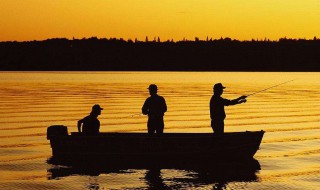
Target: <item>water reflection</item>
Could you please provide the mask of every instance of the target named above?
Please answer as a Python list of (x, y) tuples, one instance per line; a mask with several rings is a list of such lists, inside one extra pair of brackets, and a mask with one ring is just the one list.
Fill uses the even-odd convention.
[(168, 188), (165, 184), (161, 174), (161, 169), (157, 168), (159, 169), (153, 168), (155, 169), (151, 169), (147, 170), (146, 174), (145, 175), (145, 179), (149, 187), (148, 189), (164, 189)]
[[(70, 176), (75, 175), (96, 177), (102, 174), (122, 174), (136, 172), (144, 173), (144, 177), (139, 180), (144, 180), (147, 187), (147, 189), (173, 189), (195, 187), (212, 186), (212, 189), (225, 189), (229, 182), (249, 182), (258, 181), (257, 173), (260, 169), (260, 163), (255, 159), (237, 162), (211, 162), (206, 161), (202, 162), (195, 161), (183, 162), (162, 162), (158, 160), (153, 162), (127, 163), (102, 162), (98, 161), (93, 164), (87, 165), (91, 162), (78, 163), (50, 158), (48, 161), (48, 179), (50, 180), (59, 179)], [(87, 185), (87, 189), (98, 189), (103, 186), (95, 179), (93, 184), (92, 181)]]
[(90, 177), (88, 185), (85, 187), (89, 190), (99, 190), (100, 189), (100, 185), (96, 177)]

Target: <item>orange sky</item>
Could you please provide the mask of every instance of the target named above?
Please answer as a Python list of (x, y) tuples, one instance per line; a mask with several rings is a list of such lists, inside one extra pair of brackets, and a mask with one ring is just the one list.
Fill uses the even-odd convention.
[(193, 39), (197, 36), (204, 40), (208, 36), (213, 38), (228, 37), (241, 40), (262, 39), (267, 38), (275, 40), (281, 37), (310, 39), (316, 36), (320, 39), (320, 0), (314, 0), (199, 0), (94, 0), (0, 0), (0, 41), (11, 41), (40, 40), (59, 37), (74, 38), (90, 37), (107, 38), (114, 37), (127, 39), (136, 37), (143, 41), (147, 35), (151, 40), (156, 36), (160, 36), (161, 40), (173, 39), (180, 40), (184, 38)]

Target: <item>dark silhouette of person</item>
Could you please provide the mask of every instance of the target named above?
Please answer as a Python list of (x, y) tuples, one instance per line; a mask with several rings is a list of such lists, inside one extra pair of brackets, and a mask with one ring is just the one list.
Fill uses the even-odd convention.
[(158, 87), (154, 84), (150, 84), (148, 90), (149, 88), (150, 97), (147, 98), (142, 108), (142, 112), (144, 115), (148, 115), (148, 121), (147, 125), (148, 129), (148, 133), (151, 134), (157, 133), (158, 134), (162, 134), (164, 129), (164, 122), (163, 118), (164, 114), (167, 110), (167, 106), (164, 98), (163, 97), (158, 95), (157, 93)]
[(210, 103), (210, 112), (211, 122), (211, 126), (215, 134), (223, 134), (224, 132), (224, 120), (226, 117), (224, 106), (234, 105), (244, 103), (246, 102), (246, 97), (248, 96), (242, 96), (236, 99), (232, 100), (225, 99), (221, 97), (222, 93), (225, 88), (221, 83), (216, 83), (213, 88), (214, 90), (214, 94), (211, 98)]
[(161, 175), (161, 171), (160, 169), (152, 168), (154, 169), (149, 169), (146, 173), (145, 178), (149, 186), (148, 189), (152, 190), (153, 189), (157, 190), (164, 189), (169, 189), (164, 183), (164, 182)]
[[(100, 124), (100, 120), (99, 122), (98, 117), (101, 113), (101, 109), (102, 110), (104, 109), (99, 106), (101, 105), (96, 104), (94, 105), (93, 105), (91, 113), (89, 115), (78, 121), (78, 131), (83, 133), (87, 135), (94, 135), (99, 134)], [(82, 131), (81, 128), (81, 124), (82, 126)]]

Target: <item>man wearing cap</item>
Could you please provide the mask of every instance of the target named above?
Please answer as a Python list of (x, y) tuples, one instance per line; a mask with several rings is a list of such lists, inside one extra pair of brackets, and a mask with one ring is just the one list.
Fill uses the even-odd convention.
[(164, 114), (167, 110), (167, 106), (164, 98), (163, 97), (158, 95), (157, 93), (158, 87), (154, 84), (150, 84), (148, 90), (149, 88), (149, 91), (150, 97), (147, 98), (142, 108), (142, 112), (144, 115), (148, 115), (148, 121), (147, 125), (148, 129), (148, 133), (151, 134), (157, 133), (158, 134), (162, 134), (164, 129), (164, 122), (163, 118)]
[(248, 96), (242, 96), (236, 99), (232, 100), (225, 99), (221, 97), (222, 93), (225, 88), (221, 83), (218, 83), (214, 85), (214, 94), (211, 98), (210, 103), (210, 112), (211, 122), (211, 126), (215, 134), (223, 134), (224, 132), (224, 120), (226, 117), (224, 106), (234, 105), (244, 103), (246, 102), (246, 97)]
[[(92, 108), (92, 110), (90, 114), (82, 119), (78, 121), (78, 131), (83, 133), (87, 135), (95, 135), (99, 134), (100, 124), (100, 122), (97, 117), (101, 114), (101, 110), (103, 110), (104, 109), (99, 106), (101, 105), (95, 104)], [(81, 129), (81, 124), (82, 126), (82, 132)]]

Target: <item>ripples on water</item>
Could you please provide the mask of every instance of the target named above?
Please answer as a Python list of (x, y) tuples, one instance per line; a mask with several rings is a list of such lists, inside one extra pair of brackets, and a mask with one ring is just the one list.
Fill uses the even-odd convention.
[[(24, 73), (10, 72), (0, 74), (0, 140), (0, 189), (86, 189), (153, 188), (155, 184), (164, 188), (266, 189), (317, 189), (320, 184), (320, 102), (320, 73), (215, 73), (153, 72), (149, 73), (137, 72), (120, 73), (116, 72), (96, 72), (92, 73), (78, 72), (30, 72)], [(254, 177), (249, 179), (241, 179), (231, 178), (222, 183), (219, 179), (219, 172), (213, 172), (168, 168), (152, 171), (145, 169), (130, 169), (119, 171), (104, 171), (96, 175), (83, 175), (71, 170), (71, 174), (54, 178), (52, 172), (57, 166), (46, 164), (46, 160), (51, 157), (51, 150), (46, 137), (46, 128), (51, 125), (58, 124), (67, 125), (70, 133), (76, 131), (76, 121), (89, 114), (92, 104), (99, 103), (104, 109), (100, 118), (102, 132), (145, 132), (147, 117), (139, 115), (142, 104), (148, 96), (147, 86), (151, 83), (156, 83), (159, 88), (159, 94), (165, 97), (168, 105), (168, 111), (165, 116), (165, 132), (211, 132), (208, 106), (214, 83), (221, 82), (227, 87), (223, 97), (232, 99), (244, 94), (249, 94), (274, 85), (297, 77), (297, 80), (250, 97), (247, 103), (227, 108), (226, 131), (266, 130), (261, 148), (255, 156), (262, 168), (253, 173)]]

